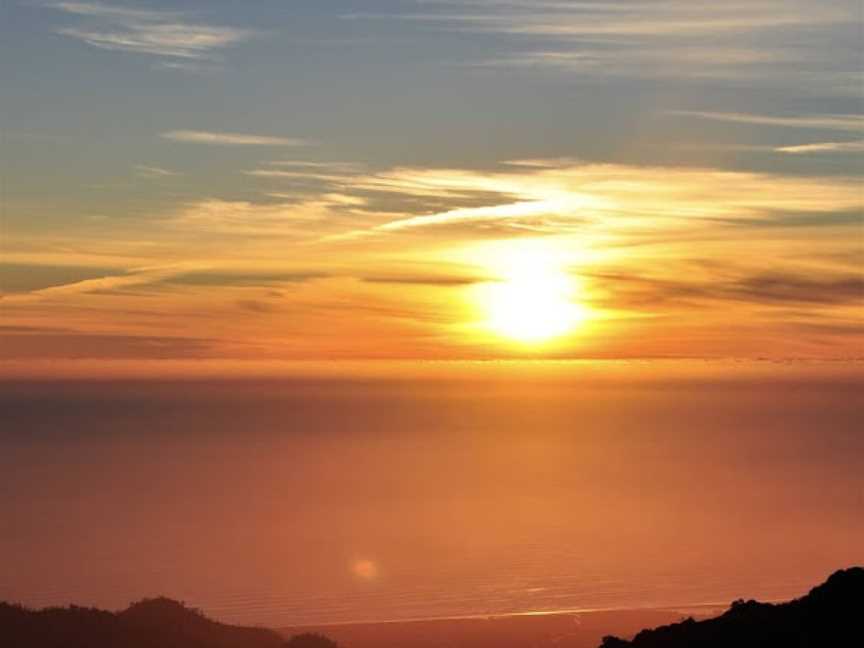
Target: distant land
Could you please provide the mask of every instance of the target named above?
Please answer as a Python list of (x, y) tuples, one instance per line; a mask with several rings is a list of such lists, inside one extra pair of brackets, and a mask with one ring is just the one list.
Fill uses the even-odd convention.
[[(16, 604), (0, 603), (0, 645), (18, 648), (335, 648), (593, 648), (812, 648), (864, 645), (864, 567), (855, 567), (838, 571), (801, 598), (777, 604), (735, 600), (727, 612), (716, 618), (696, 620), (669, 610), (641, 610), (554, 614), (526, 614), (495, 617), (286, 628), (278, 631), (261, 628), (231, 626), (209, 619), (199, 611), (167, 598), (146, 599), (118, 613), (76, 606), (32, 610)], [(653, 629), (639, 630), (641, 626), (665, 624)]]

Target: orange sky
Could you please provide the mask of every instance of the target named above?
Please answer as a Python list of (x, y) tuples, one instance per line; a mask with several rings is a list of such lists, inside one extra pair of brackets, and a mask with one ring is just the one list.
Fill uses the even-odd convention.
[[(375, 174), (346, 173), (337, 192), (297, 201), (282, 198), (268, 205), (216, 200), (194, 202), (144, 225), (108, 226), (103, 233), (53, 233), (22, 239), (4, 256), (25, 288), (3, 295), (4, 329), (14, 341), (4, 355), (19, 366), (40, 358), (128, 360), (209, 358), (230, 360), (415, 359), (731, 357), (849, 358), (859, 350), (862, 281), (857, 266), (860, 224), (847, 216), (861, 207), (861, 185), (844, 177), (799, 178), (713, 170), (585, 164), (567, 159), (510, 162), (493, 171), (398, 168)], [(495, 323), (495, 305), (488, 302), (497, 289), (506, 319), (522, 318), (551, 331), (525, 340)], [(572, 309), (564, 313), (531, 296), (557, 280), (566, 286), (556, 300)], [(386, 209), (381, 200), (394, 197), (419, 203), (411, 212)], [(31, 276), (26, 265), (52, 266), (54, 276)]]

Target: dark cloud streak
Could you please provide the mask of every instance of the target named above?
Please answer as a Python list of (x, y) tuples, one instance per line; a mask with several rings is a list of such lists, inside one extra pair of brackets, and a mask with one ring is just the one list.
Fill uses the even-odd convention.
[(703, 300), (720, 301), (743, 301), (764, 304), (851, 304), (864, 299), (864, 275), (846, 275), (811, 278), (788, 274), (766, 273), (710, 283), (700, 283), (645, 277), (621, 273), (596, 273), (587, 275), (613, 292), (612, 303), (623, 302), (633, 306), (657, 304), (673, 301)]

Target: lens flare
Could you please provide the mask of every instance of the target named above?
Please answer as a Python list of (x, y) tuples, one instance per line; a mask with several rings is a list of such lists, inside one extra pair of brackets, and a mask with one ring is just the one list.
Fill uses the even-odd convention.
[(376, 563), (370, 560), (356, 560), (351, 566), (351, 570), (355, 577), (361, 580), (368, 581), (375, 580), (378, 576), (378, 567)]

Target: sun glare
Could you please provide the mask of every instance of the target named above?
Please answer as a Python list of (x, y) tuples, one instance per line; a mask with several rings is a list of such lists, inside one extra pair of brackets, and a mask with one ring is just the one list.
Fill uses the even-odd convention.
[(533, 242), (521, 242), (497, 252), (494, 270), (501, 280), (485, 284), (482, 288), (479, 300), (485, 317), (486, 328), (498, 336), (517, 342), (529, 344), (543, 343), (571, 332), (585, 320), (588, 314), (587, 308), (576, 301), (578, 294), (577, 285), (573, 277), (566, 271), (561, 254), (546, 246)]

